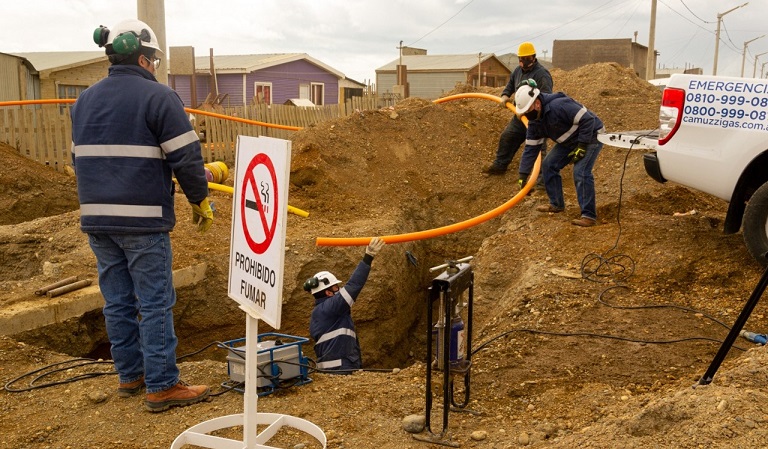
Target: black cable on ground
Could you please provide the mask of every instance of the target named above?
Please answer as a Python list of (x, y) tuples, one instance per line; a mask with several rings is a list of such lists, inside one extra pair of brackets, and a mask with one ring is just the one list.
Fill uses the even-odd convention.
[[(557, 336), (580, 336), (611, 339), (623, 341), (647, 344), (670, 344), (698, 340), (711, 341), (722, 345), (722, 340), (708, 337), (690, 337), (672, 340), (642, 340), (604, 334), (599, 334), (584, 332), (556, 332), (543, 330), (523, 328), (519, 328), (509, 330), (495, 336), (483, 343), (472, 351), (472, 355), (479, 351), (489, 344), (496, 340), (512, 333), (519, 332)], [(610, 290), (617, 288), (630, 288), (624, 285), (615, 285), (607, 288), (601, 291), (598, 296), (598, 302), (608, 307), (623, 310), (653, 309), (660, 308), (670, 308), (701, 315), (706, 318), (724, 327), (725, 329), (730, 330), (730, 326), (710, 315), (688, 307), (671, 304), (661, 304), (634, 306), (619, 306), (613, 305), (603, 300), (603, 295)], [(746, 349), (734, 345), (733, 348), (743, 351)]]
[[(7, 382), (4, 386), (5, 390), (12, 393), (29, 391), (48, 387), (70, 383), (85, 379), (106, 375), (116, 375), (117, 371), (85, 373), (73, 376), (63, 380), (56, 381), (39, 384), (35, 383), (44, 378), (59, 372), (71, 370), (71, 369), (89, 365), (108, 364), (113, 366), (113, 362), (100, 361), (84, 358), (77, 358), (47, 365), (33, 371), (25, 373)], [(12, 385), (24, 379), (35, 375), (42, 372), (43, 373), (34, 377), (25, 388), (14, 388)], [(61, 368), (55, 368), (61, 366)]]
[[(632, 151), (636, 140), (631, 145), (626, 153), (623, 164), (619, 188), (619, 195), (617, 207), (617, 217), (618, 233), (614, 244), (612, 247), (600, 254), (594, 253), (587, 254), (582, 260), (581, 265), (581, 272), (582, 278), (596, 282), (622, 282), (629, 278), (634, 272), (635, 268), (635, 261), (629, 256), (625, 254), (616, 254), (608, 256), (612, 251), (617, 250), (622, 231), (620, 218), (623, 194), (623, 183), (628, 158)], [(635, 137), (637, 139), (650, 136), (657, 130), (653, 130), (643, 135)]]

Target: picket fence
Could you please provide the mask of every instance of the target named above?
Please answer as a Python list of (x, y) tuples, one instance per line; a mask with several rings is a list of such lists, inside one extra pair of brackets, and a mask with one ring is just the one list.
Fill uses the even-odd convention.
[[(4, 142), (17, 150), (19, 154), (60, 171), (66, 171), (71, 164), (71, 124), (69, 112), (70, 105), (37, 105), (0, 107), (0, 142)], [(395, 99), (371, 96), (353, 98), (345, 103), (307, 108), (290, 105), (255, 105), (231, 108), (201, 108), (201, 110), (231, 117), (287, 127), (304, 128), (323, 121), (347, 116), (356, 112), (380, 108), (394, 105)], [(188, 110), (194, 127), (201, 139), (203, 157), (205, 162), (223, 161), (229, 164), (234, 164), (237, 135), (266, 136), (290, 140), (295, 131), (213, 117)]]

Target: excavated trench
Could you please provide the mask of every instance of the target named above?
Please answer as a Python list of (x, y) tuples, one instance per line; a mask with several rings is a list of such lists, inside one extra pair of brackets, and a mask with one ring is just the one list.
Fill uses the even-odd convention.
[[(443, 271), (429, 272), (430, 267), (475, 254), (485, 234), (474, 228), (437, 239), (417, 241), (391, 246), (388, 254), (374, 261), (371, 277), (380, 280), (365, 287), (353, 312), (363, 348), (363, 358), (366, 368), (386, 368), (403, 367), (423, 358), (427, 337), (426, 310), (430, 284)], [(202, 257), (208, 266), (205, 281), (177, 289), (177, 304), (174, 309), (176, 331), (179, 338), (178, 356), (188, 360), (211, 359), (224, 361), (227, 353), (215, 343), (241, 338), (245, 335), (244, 315), (226, 293), (228, 254), (207, 254)], [(50, 349), (76, 358), (111, 359), (102, 311), (94, 310), (75, 318), (13, 335), (18, 341)], [(283, 303), (281, 329), (275, 330), (263, 323), (259, 324), (259, 332), (275, 332), (304, 337), (308, 336), (308, 319), (311, 303), (301, 288), (302, 281), (322, 267), (316, 259), (301, 260), (301, 268), (293, 279), (286, 277), (284, 281), (286, 296)], [(446, 217), (416, 203), (405, 205), (402, 214), (401, 232), (446, 225)], [(362, 248), (327, 248), (319, 250), (339, 260), (339, 252), (343, 257), (332, 266), (345, 279), (359, 259)], [(19, 256), (18, 250), (0, 245), (0, 259)], [(303, 348), (305, 357), (314, 357), (311, 343)], [(26, 248), (26, 252), (34, 252), (35, 248)], [(25, 276), (35, 275), (25, 271)]]

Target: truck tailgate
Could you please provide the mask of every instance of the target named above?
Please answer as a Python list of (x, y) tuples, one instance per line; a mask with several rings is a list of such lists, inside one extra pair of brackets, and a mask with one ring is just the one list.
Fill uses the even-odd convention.
[(632, 148), (656, 150), (658, 143), (658, 129), (654, 130), (629, 131), (618, 133), (606, 133), (598, 134), (598, 140), (605, 144), (620, 148)]

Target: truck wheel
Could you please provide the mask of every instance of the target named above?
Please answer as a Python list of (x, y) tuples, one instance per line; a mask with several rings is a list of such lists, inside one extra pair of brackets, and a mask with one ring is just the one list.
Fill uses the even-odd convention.
[(743, 237), (747, 248), (751, 255), (763, 266), (768, 266), (768, 258), (765, 257), (768, 252), (768, 182), (759, 187), (749, 200), (746, 206), (743, 219)]

